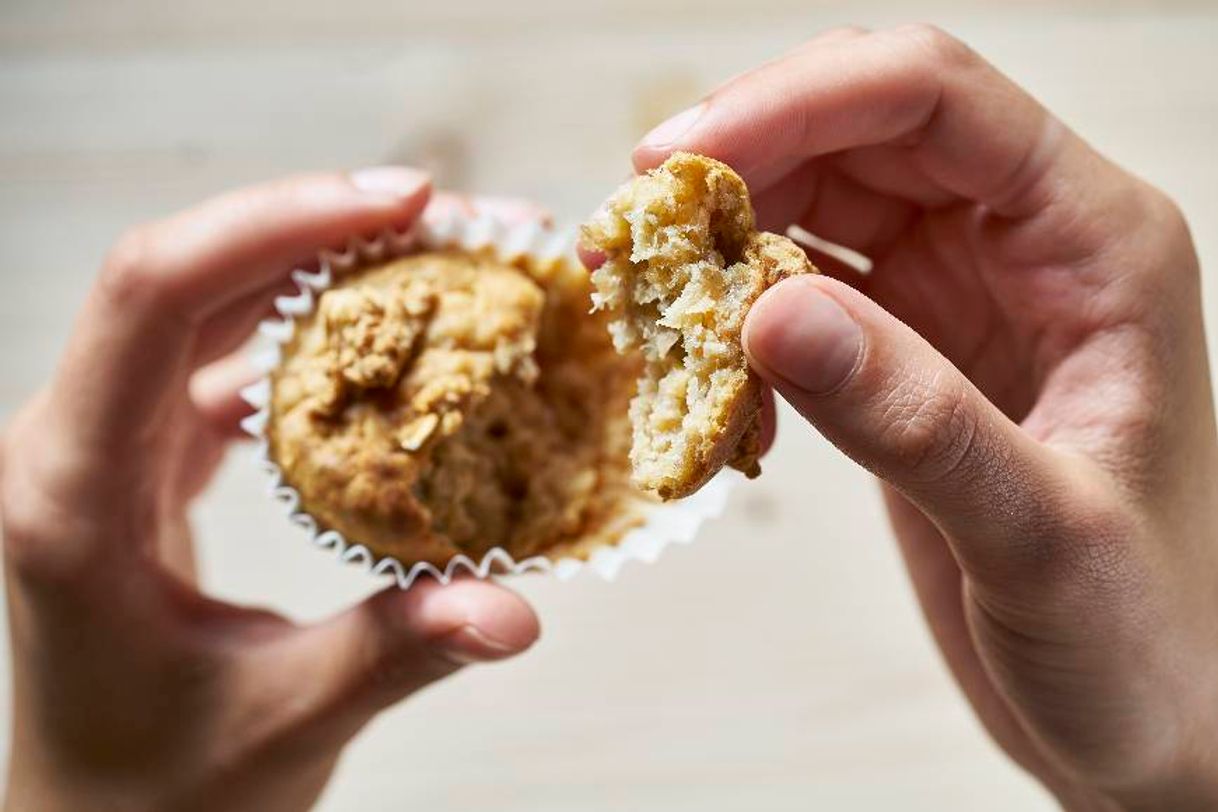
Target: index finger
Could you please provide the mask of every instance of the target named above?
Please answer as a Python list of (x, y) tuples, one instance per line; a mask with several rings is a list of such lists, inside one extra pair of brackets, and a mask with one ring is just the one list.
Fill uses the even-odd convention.
[(76, 442), (107, 450), (146, 436), (155, 426), (169, 395), (187, 384), (198, 326), (231, 304), (268, 285), (321, 250), (337, 246), (354, 236), (409, 226), (419, 215), (430, 193), (429, 180), (420, 172), (396, 167), (383, 167), (349, 174), (333, 173), (301, 176), (220, 196), (182, 214), (133, 230), (117, 244), (86, 301), (52, 387), (52, 408), (62, 431)]
[(1081, 142), (1029, 95), (959, 41), (931, 26), (912, 26), (812, 45), (731, 81), (698, 106), (679, 114), (644, 138), (633, 155), (638, 170), (655, 167), (675, 150), (699, 152), (724, 161), (740, 172), (756, 195), (804, 161), (853, 149), (883, 145), (907, 146), (909, 160), (939, 185), (966, 200), (981, 203), (1006, 216), (1018, 216), (1038, 208), (1046, 190), (1040, 180), (1080, 174), (1087, 168), (1077, 159)]

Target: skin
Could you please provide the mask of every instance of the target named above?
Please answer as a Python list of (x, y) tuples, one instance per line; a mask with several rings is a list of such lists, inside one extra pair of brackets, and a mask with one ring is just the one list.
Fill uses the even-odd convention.
[(733, 166), (749, 182), (762, 226), (779, 231), (793, 223), (872, 259), (869, 275), (813, 251), (826, 276), (786, 280), (768, 291), (750, 311), (744, 341), (754, 368), (822, 434), (881, 479), (888, 511), (928, 623), (960, 687), (995, 741), (1071, 809), (1218, 809), (1218, 443), (1200, 308), (1199, 264), (1184, 220), (1167, 196), (1105, 159), (966, 46), (935, 28), (919, 26), (875, 33), (854, 29), (830, 31), (774, 62), (738, 77), (648, 135), (633, 154), (638, 171), (656, 166), (677, 149), (707, 154)]
[[(357, 173), (301, 176), (225, 195), (179, 215), (133, 229), (113, 248), (85, 304), (53, 382), (18, 414), (4, 435), (0, 487), (13, 669), (14, 715), (6, 810), (296, 810), (310, 807), (325, 785), (344, 746), (378, 711), (470, 663), (502, 659), (529, 648), (538, 635), (537, 618), (518, 596), (489, 582), (463, 581), (443, 589), (429, 581), (404, 592), (392, 587), (329, 619), (307, 627), (263, 609), (220, 603), (199, 592), (186, 510), (210, 478), (247, 411), (237, 392), (251, 377), (233, 354), (282, 292), (290, 269), (355, 235), (411, 226), (431, 197), (423, 174), (399, 168), (380, 168)], [(437, 197), (435, 208), (488, 209), (510, 219), (540, 216), (520, 203)]]

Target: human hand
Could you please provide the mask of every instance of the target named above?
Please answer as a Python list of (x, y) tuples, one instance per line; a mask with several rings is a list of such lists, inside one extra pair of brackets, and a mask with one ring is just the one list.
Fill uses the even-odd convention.
[(1214, 809), (1218, 803), (1218, 446), (1202, 323), (1197, 259), (1182, 215), (1162, 193), (1110, 163), (968, 48), (937, 29), (920, 26), (877, 33), (835, 30), (715, 91), (705, 103), (653, 130), (635, 151), (636, 169), (651, 168), (677, 149), (707, 154), (731, 164), (751, 185), (761, 227), (780, 230), (792, 223), (868, 256), (875, 264), (866, 276), (819, 252), (813, 258), (831, 277), (790, 279), (767, 292), (750, 312), (744, 339), (755, 369), (828, 439), (883, 480), (890, 514), (926, 617), (956, 679), (995, 740), (1071, 808)]
[[(399, 167), (342, 174), (303, 176), (226, 195), (170, 219), (136, 228), (118, 242), (90, 293), (54, 380), (9, 425), (0, 455), (0, 517), (3, 521), (13, 664), (14, 722), (6, 809), (18, 810), (280, 810), (308, 808), (326, 783), (343, 746), (378, 711), (470, 662), (500, 659), (522, 651), (538, 637), (537, 619), (521, 598), (489, 582), (419, 583), (406, 593), (392, 587), (329, 620), (305, 627), (265, 610), (225, 604), (203, 596), (196, 585), (186, 508), (207, 482), (246, 412), (237, 392), (249, 379), (233, 354), (280, 294), (291, 292), (288, 270), (354, 235), (410, 226), (429, 201), (430, 185), (422, 174)], [(440, 205), (468, 208), (468, 203), (449, 197)], [(504, 201), (486, 206), (503, 216)]]

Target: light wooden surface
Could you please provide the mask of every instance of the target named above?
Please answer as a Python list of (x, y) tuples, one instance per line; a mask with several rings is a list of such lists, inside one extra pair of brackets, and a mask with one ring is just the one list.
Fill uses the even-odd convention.
[[(624, 175), (631, 141), (657, 117), (686, 103), (718, 80), (789, 47), (822, 27), (849, 21), (877, 25), (903, 20), (902, 6), (760, 0), (750, 3), (643, 2), (408, 3), (382, 0), (174, 3), (5, 1), (0, 18), (0, 417), (44, 381), (106, 244), (125, 224), (166, 212), (222, 188), (299, 169), (410, 160), (429, 163), (450, 183), (484, 191), (534, 196), (571, 221), (588, 211)], [(631, 567), (617, 583), (518, 581), (541, 613), (546, 630), (538, 648), (516, 662), (468, 672), (383, 715), (349, 748), (321, 810), (708, 810), (765, 809), (1035, 810), (1053, 808), (1048, 798), (992, 748), (953, 689), (922, 626), (883, 521), (873, 483), (785, 413), (782, 436), (763, 479), (737, 492), (727, 514), (692, 547), (674, 550), (656, 565)], [(1207, 312), (1218, 322), (1212, 270), (1218, 266), (1218, 11), (1207, 3), (1019, 4), (1008, 8), (952, 2), (918, 12), (957, 32), (1041, 97), (1103, 150), (1173, 193), (1189, 213), (1207, 271)], [(322, 616), (368, 592), (374, 585), (306, 547), (263, 497), (261, 477), (238, 453), (198, 511), (206, 581), (224, 597), (273, 605), (303, 618)]]

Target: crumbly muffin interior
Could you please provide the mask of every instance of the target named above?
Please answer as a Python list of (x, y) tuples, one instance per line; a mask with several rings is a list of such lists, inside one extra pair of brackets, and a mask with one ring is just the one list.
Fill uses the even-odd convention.
[(322, 294), (314, 315), (301, 323), (273, 380), (271, 452), (310, 514), (324, 525), (385, 555), (442, 563), (458, 552), (476, 557), (493, 547), (504, 547), (518, 559), (559, 546), (575, 547), (621, 531), (629, 498), (624, 410), (633, 368), (614, 353), (600, 323), (586, 317), (587, 276), (563, 263), (546, 267), (518, 267), (461, 252), (416, 255), (345, 279)]
[[(765, 276), (749, 265), (746, 255), (753, 230), (753, 214), (744, 183), (728, 167), (701, 157), (676, 155), (661, 168), (624, 186), (584, 229), (585, 242), (604, 253), (606, 260), (592, 275), (594, 308), (610, 312), (613, 343), (621, 352), (641, 351), (646, 364), (629, 411), (633, 429), (631, 456), (635, 483), (664, 497), (681, 490), (680, 483), (703, 464), (724, 431), (723, 419), (736, 405), (750, 375), (739, 338), (748, 308), (766, 286)], [(745, 463), (751, 474), (756, 467), (755, 457)]]

